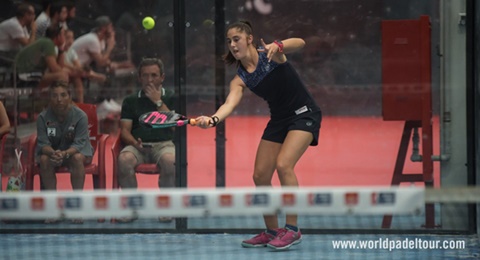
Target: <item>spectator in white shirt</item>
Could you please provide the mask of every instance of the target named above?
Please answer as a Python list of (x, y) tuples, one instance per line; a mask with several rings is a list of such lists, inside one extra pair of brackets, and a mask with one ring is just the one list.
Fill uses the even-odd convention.
[(72, 48), (77, 52), (80, 62), (83, 67), (90, 66), (93, 62), (97, 68), (105, 68), (108, 70), (112, 71), (118, 68), (129, 68), (134, 66), (130, 61), (118, 62), (112, 62), (110, 55), (116, 44), (115, 37), (115, 32), (111, 20), (106, 16), (100, 16), (95, 21), (96, 26), (91, 32), (81, 36), (74, 41)]
[(110, 65), (110, 55), (116, 44), (114, 31), (111, 20), (106, 16), (100, 16), (95, 21), (96, 26), (91, 32), (81, 36), (74, 41), (72, 48), (77, 52), (81, 66), (89, 66), (93, 61), (99, 67), (105, 67)]
[(74, 32), (71, 30), (66, 30), (65, 35), (65, 53), (66, 51), (64, 66), (70, 70), (71, 82), (73, 82), (75, 91), (75, 101), (80, 103), (84, 103), (84, 95), (82, 78), (88, 78), (99, 82), (103, 82), (106, 80), (106, 76), (103, 74), (97, 73), (89, 69), (83, 68), (79, 61), (78, 56), (75, 50), (71, 47), (74, 41)]
[[(17, 6), (16, 16), (6, 20), (0, 23), (0, 51), (2, 56), (7, 58), (14, 59), (15, 55), (21, 48), (30, 44), (34, 42), (36, 38), (36, 34), (35, 11), (33, 6), (26, 3), (22, 3)], [(29, 29), (32, 31), (29, 33)]]

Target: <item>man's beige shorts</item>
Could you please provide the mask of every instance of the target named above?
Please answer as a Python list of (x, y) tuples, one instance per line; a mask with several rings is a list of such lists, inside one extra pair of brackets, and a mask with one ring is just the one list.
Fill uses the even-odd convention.
[(164, 142), (147, 143), (143, 143), (143, 145), (150, 145), (153, 147), (144, 149), (148, 152), (143, 153), (136, 149), (134, 146), (130, 145), (127, 146), (122, 149), (121, 153), (126, 152), (130, 152), (134, 154), (137, 159), (139, 164), (146, 163), (154, 163), (158, 164), (158, 162), (163, 155), (169, 153), (175, 155), (175, 144), (171, 141), (162, 141)]

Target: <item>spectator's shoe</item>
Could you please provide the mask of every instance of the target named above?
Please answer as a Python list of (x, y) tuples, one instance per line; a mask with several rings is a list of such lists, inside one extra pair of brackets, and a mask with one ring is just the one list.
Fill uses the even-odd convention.
[(277, 236), (267, 244), (267, 247), (277, 250), (285, 250), (289, 248), (294, 245), (299, 244), (301, 241), (301, 233), (299, 229), (298, 232), (296, 232), (287, 228), (278, 231)]
[[(246, 240), (245, 240), (241, 243), (242, 247), (249, 248), (266, 247), (268, 243), (274, 239), (276, 237), (275, 236), (264, 231), (264, 232), (261, 233), (250, 239)], [(279, 229), (275, 230), (278, 232), (283, 232)]]

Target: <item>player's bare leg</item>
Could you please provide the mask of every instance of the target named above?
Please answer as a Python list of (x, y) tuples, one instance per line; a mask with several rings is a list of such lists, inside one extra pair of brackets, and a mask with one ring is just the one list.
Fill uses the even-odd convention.
[[(298, 187), (298, 182), (294, 170), (295, 165), (313, 140), (313, 135), (309, 132), (297, 130), (292, 130), (288, 132), (277, 158), (276, 167), (282, 187)], [(297, 225), (297, 214), (290, 214), (286, 216), (286, 221), (285, 228), (280, 230), (275, 238), (268, 243), (267, 247), (277, 250), (284, 250), (301, 242), (302, 238), (301, 232)]]
[[(275, 167), (276, 158), (281, 147), (281, 144), (268, 141), (262, 139), (258, 147), (257, 152), (253, 177), (256, 186), (272, 186), (271, 182)], [(277, 236), (278, 228), (278, 220), (276, 215), (264, 215), (264, 219), (267, 230), (249, 239), (242, 241), (242, 246), (247, 248), (258, 247), (265, 247)]]
[[(314, 136), (309, 132), (296, 130), (293, 130), (288, 132), (287, 136), (284, 142), (278, 155), (276, 163), (276, 167), (279, 179), (282, 186), (287, 186), (298, 187), (298, 181), (294, 169), (295, 165), (307, 149), (312, 141)], [(297, 215), (286, 215), (286, 224), (297, 226)]]
[[(258, 147), (255, 161), (255, 165), (253, 179), (256, 186), (272, 186), (271, 182), (273, 174), (275, 170), (277, 157), (278, 153), (280, 152), (281, 144), (265, 140), (262, 139)], [(276, 215), (264, 215), (264, 219), (267, 229), (274, 230), (278, 228), (278, 220)]]

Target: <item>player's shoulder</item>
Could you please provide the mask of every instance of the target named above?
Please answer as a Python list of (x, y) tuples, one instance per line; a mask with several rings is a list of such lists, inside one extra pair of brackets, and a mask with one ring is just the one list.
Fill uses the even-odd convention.
[(237, 86), (246, 87), (246, 85), (244, 81), (239, 74), (236, 74), (230, 82), (230, 86)]

